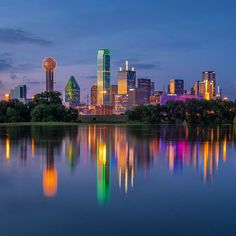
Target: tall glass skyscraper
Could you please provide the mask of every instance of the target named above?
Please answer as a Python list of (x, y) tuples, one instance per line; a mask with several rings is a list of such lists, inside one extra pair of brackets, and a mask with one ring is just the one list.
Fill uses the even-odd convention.
[(137, 100), (137, 104), (148, 104), (150, 103), (150, 99), (152, 87), (152, 84), (151, 79), (140, 78), (142, 79), (138, 79), (138, 88), (136, 89), (137, 95), (138, 93)]
[(69, 103), (71, 107), (77, 107), (80, 103), (80, 88), (74, 76), (71, 76), (65, 88), (65, 102), (67, 102)]
[(126, 61), (126, 67), (124, 71), (121, 67), (118, 73), (118, 93), (119, 95), (123, 95), (128, 94), (129, 90), (134, 89), (135, 89), (136, 85), (136, 72), (133, 67), (130, 71), (128, 64), (128, 61)]
[(206, 71), (202, 72), (202, 81), (207, 81), (213, 84), (213, 97), (217, 96), (216, 95), (216, 75), (215, 71)]
[(107, 49), (100, 49), (98, 50), (97, 61), (97, 105), (100, 106), (107, 105), (111, 105), (110, 96), (110, 76), (111, 72), (110, 71), (110, 51)]
[(97, 85), (96, 84), (92, 86), (90, 92), (90, 96), (91, 104), (92, 106), (96, 106), (97, 104)]
[(13, 89), (11, 89), (10, 94), (10, 98), (13, 99), (17, 99), (23, 102), (25, 102), (27, 98), (27, 89), (26, 85), (21, 85), (23, 86), (18, 86)]
[(184, 93), (184, 80), (180, 80), (176, 79), (177, 80), (170, 80), (170, 82), (168, 90), (169, 94), (183, 95)]

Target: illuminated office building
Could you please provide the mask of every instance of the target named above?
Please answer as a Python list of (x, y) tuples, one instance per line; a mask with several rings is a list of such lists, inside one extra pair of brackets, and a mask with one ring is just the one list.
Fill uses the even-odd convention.
[(215, 91), (214, 86), (214, 82), (209, 80), (205, 80), (204, 82), (205, 86), (205, 90), (204, 99), (209, 100), (210, 100), (214, 99), (215, 95), (214, 97), (214, 89)]
[(136, 85), (136, 72), (134, 68), (130, 69), (129, 68), (128, 61), (126, 61), (126, 68), (124, 69), (120, 68), (120, 70), (118, 72), (118, 94), (120, 95), (124, 94), (128, 94), (128, 91), (131, 89), (135, 89)]
[(97, 104), (97, 85), (93, 85), (91, 88), (90, 94), (90, 98), (91, 104), (92, 106), (96, 106)]
[(115, 106), (115, 97), (118, 93), (118, 85), (111, 85), (110, 91), (111, 105), (113, 109)]
[(98, 49), (97, 60), (97, 105), (100, 106), (107, 106), (111, 105), (110, 96), (110, 51), (107, 49), (100, 49), (99, 51)]
[(65, 102), (68, 102), (71, 107), (77, 107), (80, 103), (80, 88), (74, 76), (71, 76), (66, 86), (65, 91)]
[(196, 81), (193, 86), (191, 92), (192, 95), (199, 95), (200, 93), (200, 81)]
[(155, 82), (151, 82), (151, 85), (150, 96), (154, 96), (155, 90)]
[(217, 96), (216, 95), (216, 75), (215, 71), (204, 71), (202, 74), (202, 81), (208, 81), (211, 85), (212, 83), (213, 89), (213, 97)]
[(220, 86), (218, 86), (218, 88), (216, 96), (217, 99), (221, 99), (222, 97), (222, 89), (221, 91)]
[(142, 79), (138, 79), (138, 87), (136, 89), (136, 104), (139, 105), (145, 105), (150, 103), (150, 99), (152, 87), (152, 83), (150, 79), (140, 78)]
[(26, 85), (21, 85), (23, 86), (18, 86), (13, 89), (10, 90), (10, 96), (9, 94), (10, 99), (17, 99), (22, 102), (25, 102), (27, 98), (27, 89)]
[(161, 103), (161, 98), (163, 95), (163, 91), (155, 91), (153, 96), (150, 97), (150, 104), (153, 105), (160, 105)]
[(129, 91), (128, 96), (128, 103), (127, 108), (128, 110), (132, 110), (135, 106), (141, 105), (145, 105), (150, 104), (150, 98), (151, 98), (150, 94), (150, 90), (143, 88), (137, 88)]
[(171, 80), (169, 85), (169, 89), (168, 93), (170, 94), (183, 95), (184, 93), (184, 80)]
[(205, 82), (204, 81), (200, 81), (199, 84), (199, 95), (201, 95), (204, 99), (205, 91)]
[(214, 99), (214, 85), (213, 81), (206, 80), (204, 81), (199, 82), (199, 95), (203, 97), (201, 98), (207, 99), (205, 100), (210, 100)]
[(136, 90), (138, 89), (133, 89), (129, 91), (128, 94), (128, 110), (132, 110), (136, 105), (136, 100), (137, 94)]
[(53, 92), (54, 90), (54, 72), (56, 68), (57, 64), (56, 60), (54, 58), (50, 57), (49, 57), (45, 59), (44, 58), (43, 65), (43, 66), (46, 72), (46, 91), (49, 92)]
[(121, 95), (117, 94), (119, 95), (115, 95), (114, 108), (114, 113), (118, 115), (121, 114), (125, 114), (128, 109), (128, 94), (123, 94)]

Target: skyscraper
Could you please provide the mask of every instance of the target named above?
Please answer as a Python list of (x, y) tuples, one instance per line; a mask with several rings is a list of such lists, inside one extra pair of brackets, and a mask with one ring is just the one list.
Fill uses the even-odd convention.
[(146, 79), (142, 78), (140, 79), (138, 79), (138, 88), (136, 90), (137, 92), (137, 96), (138, 98), (136, 102), (138, 103), (136, 104), (149, 104), (150, 102), (151, 91), (152, 89), (152, 84), (150, 79)]
[(43, 59), (43, 66), (46, 72), (46, 91), (49, 92), (53, 92), (54, 90), (54, 72), (56, 68), (57, 64), (55, 59), (51, 57), (50, 57)]
[(138, 80), (138, 88), (144, 88), (147, 89), (151, 94), (151, 89), (152, 85), (151, 84), (151, 80), (149, 79), (141, 78), (139, 79)]
[(125, 114), (126, 110), (127, 112), (128, 106), (128, 94), (117, 94), (119, 95), (115, 95), (114, 108), (114, 114), (118, 114), (117, 115), (121, 114)]
[(131, 70), (129, 68), (128, 61), (126, 61), (126, 67), (123, 71), (122, 67), (118, 72), (118, 94), (120, 95), (124, 94), (128, 94), (128, 91), (131, 89), (135, 89), (136, 83), (136, 72), (133, 67)]
[(91, 87), (90, 96), (91, 105), (94, 106), (98, 105), (97, 104), (97, 85), (96, 84)]
[(97, 62), (97, 104), (98, 106), (111, 105), (110, 96), (110, 51), (107, 49), (100, 49), (99, 51), (98, 49)]
[(65, 102), (67, 102), (69, 103), (71, 107), (77, 107), (80, 103), (80, 88), (74, 76), (71, 76), (65, 88)]
[(191, 94), (194, 95), (199, 95), (200, 93), (200, 81), (196, 81), (193, 86), (191, 90)]
[(216, 75), (215, 71), (204, 71), (202, 74), (202, 81), (209, 81), (211, 83), (212, 81), (213, 91), (213, 97), (217, 96), (216, 95)]
[(183, 95), (184, 93), (184, 80), (171, 80), (169, 86), (169, 92), (168, 90), (169, 94)]
[(26, 85), (21, 85), (23, 86), (18, 86), (13, 89), (10, 90), (10, 99), (17, 99), (22, 102), (26, 102), (27, 96), (27, 89)]
[(116, 85), (111, 85), (110, 91), (110, 95), (111, 103), (112, 108), (114, 108), (115, 104), (115, 97), (118, 93), (118, 86)]
[(200, 95), (205, 99), (207, 100), (211, 100), (215, 97), (213, 96), (214, 90), (214, 85), (213, 81), (206, 80), (204, 81), (199, 82), (199, 95)]
[(149, 95), (154, 96), (155, 90), (155, 82), (151, 82), (151, 94)]

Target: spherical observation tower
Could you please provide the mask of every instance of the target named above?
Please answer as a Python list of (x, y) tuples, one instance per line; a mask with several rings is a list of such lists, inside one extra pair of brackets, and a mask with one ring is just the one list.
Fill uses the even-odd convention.
[(46, 91), (49, 92), (53, 92), (54, 90), (54, 72), (56, 68), (57, 64), (56, 60), (55, 59), (51, 57), (48, 57), (43, 60), (43, 68), (45, 69), (46, 73)]

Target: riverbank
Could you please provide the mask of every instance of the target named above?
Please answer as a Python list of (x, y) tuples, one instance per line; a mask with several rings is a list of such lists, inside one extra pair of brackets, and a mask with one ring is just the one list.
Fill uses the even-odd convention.
[(46, 126), (70, 126), (87, 125), (85, 124), (90, 125), (88, 124), (93, 125), (146, 125), (146, 124), (139, 122), (127, 121), (129, 122), (114, 122), (110, 123), (106, 122), (26, 122), (8, 123), (0, 123), (0, 127), (9, 126)]

